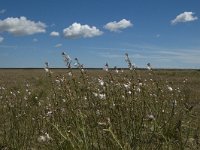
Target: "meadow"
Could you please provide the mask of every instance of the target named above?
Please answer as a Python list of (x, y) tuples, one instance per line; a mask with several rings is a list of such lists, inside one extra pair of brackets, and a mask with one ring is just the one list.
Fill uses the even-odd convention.
[(148, 64), (147, 69), (141, 70), (135, 69), (132, 65), (127, 55), (126, 59), (128, 66), (126, 70), (118, 69), (110, 69), (107, 64), (103, 70), (85, 70), (76, 58), (76, 65), (78, 69), (72, 69), (66, 57), (65, 61), (66, 65), (66, 69), (50, 69), (47, 62), (45, 69), (0, 69), (0, 149), (9, 150), (21, 150), (25, 149), (36, 150), (53, 150), (58, 149), (62, 150), (76, 149), (80, 150), (111, 149), (135, 150), (162, 149), (166, 150), (177, 149), (200, 149), (200, 76), (200, 71), (196, 70), (155, 70)]

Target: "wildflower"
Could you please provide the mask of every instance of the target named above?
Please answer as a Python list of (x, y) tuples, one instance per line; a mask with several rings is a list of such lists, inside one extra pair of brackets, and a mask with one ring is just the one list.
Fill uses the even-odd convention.
[(139, 92), (141, 92), (141, 89), (138, 87), (136, 90)]
[(56, 79), (55, 81), (58, 85), (60, 82), (60, 80)]
[(124, 86), (127, 90), (128, 89), (130, 88), (130, 84), (124, 84)]
[(99, 95), (97, 93), (93, 92), (94, 96), (97, 97)]
[(70, 68), (71, 67), (71, 63), (72, 61), (69, 55), (68, 55), (64, 52), (62, 52), (62, 54), (64, 61), (65, 62), (67, 67)]
[(155, 117), (151, 114), (149, 115), (147, 115), (147, 119), (150, 121), (155, 120)]
[(0, 87), (0, 90), (5, 90), (5, 88), (4, 87)]
[(103, 70), (108, 71), (109, 65), (108, 67), (108, 63), (106, 63), (103, 69)]
[(39, 142), (45, 142), (46, 141), (46, 137), (44, 136), (39, 136), (38, 141)]
[(70, 76), (72, 76), (72, 73), (70, 72), (67, 74)]
[(167, 87), (169, 91), (173, 91), (173, 88), (169, 86), (167, 86)]
[(127, 84), (124, 84), (124, 86), (126, 89), (130, 89), (131, 84), (130, 80)]
[(148, 70), (152, 70), (151, 64), (149, 63), (147, 63), (147, 68)]
[(98, 79), (99, 82), (102, 87), (104, 85), (104, 81), (102, 79)]
[(119, 73), (119, 69), (118, 71), (117, 66), (114, 67), (116, 73)]
[(47, 132), (45, 134), (38, 137), (38, 142), (49, 142), (47, 141), (51, 140), (51, 138)]
[(125, 53), (125, 60), (128, 64), (129, 69), (132, 70), (133, 70), (134, 66), (131, 62), (129, 58), (128, 53)]
[(82, 67), (81, 71), (84, 72), (85, 71)]
[(100, 115), (100, 111), (98, 109), (96, 112), (97, 115)]
[(52, 111), (48, 111), (46, 115), (49, 116), (50, 116), (54, 113)]
[(45, 62), (45, 68), (44, 69), (47, 74), (49, 71), (49, 66), (48, 62)]
[(175, 100), (173, 100), (173, 105), (176, 106), (177, 105), (177, 101)]
[(99, 98), (101, 99), (105, 99), (106, 97), (106, 95), (104, 94), (99, 94)]
[(50, 140), (51, 139), (48, 133), (47, 132), (45, 133), (47, 140)]
[(104, 126), (108, 124), (105, 122), (98, 122), (98, 125), (102, 126), (100, 125)]
[(48, 73), (49, 71), (49, 69), (48, 68), (44, 68), (45, 72)]

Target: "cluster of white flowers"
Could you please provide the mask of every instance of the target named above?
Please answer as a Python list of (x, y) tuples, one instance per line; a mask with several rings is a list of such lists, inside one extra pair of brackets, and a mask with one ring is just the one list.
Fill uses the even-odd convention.
[(106, 95), (105, 94), (97, 93), (93, 92), (95, 93), (93, 93), (95, 97), (97, 97), (101, 99), (106, 99)]
[(47, 132), (45, 134), (38, 137), (38, 142), (47, 142), (51, 140), (51, 138)]

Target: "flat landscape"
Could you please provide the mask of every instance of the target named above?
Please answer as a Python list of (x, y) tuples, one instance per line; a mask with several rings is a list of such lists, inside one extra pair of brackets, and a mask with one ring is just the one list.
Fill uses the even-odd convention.
[(146, 70), (148, 69), (140, 70), (114, 70), (76, 69), (48, 69), (49, 70), (39, 69), (0, 69), (0, 145), (1, 149), (96, 149), (199, 149), (200, 123), (200, 71), (196, 70)]

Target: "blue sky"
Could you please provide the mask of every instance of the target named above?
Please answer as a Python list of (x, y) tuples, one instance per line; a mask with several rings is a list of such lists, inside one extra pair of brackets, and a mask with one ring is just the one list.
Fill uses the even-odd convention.
[(48, 61), (51, 67), (65, 67), (61, 55), (62, 52), (66, 52), (73, 59), (77, 57), (85, 67), (103, 67), (107, 61), (110, 67), (116, 66), (121, 67), (126, 67), (127, 65), (124, 60), (124, 54), (128, 53), (132, 61), (139, 67), (145, 67), (149, 61), (154, 68), (200, 68), (200, 1), (196, 0), (140, 0), (60, 0), (0, 0), (0, 67), (44, 67), (44, 62)]

